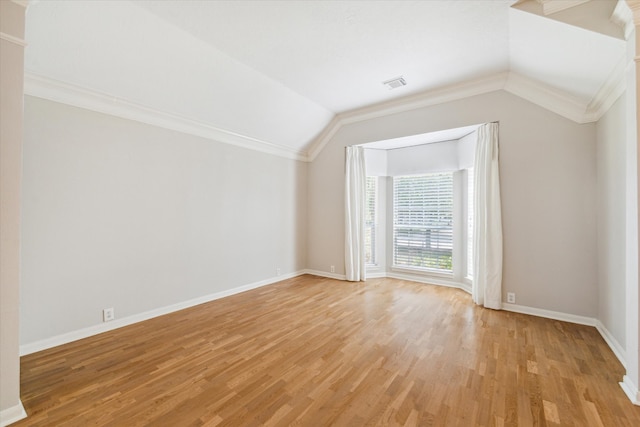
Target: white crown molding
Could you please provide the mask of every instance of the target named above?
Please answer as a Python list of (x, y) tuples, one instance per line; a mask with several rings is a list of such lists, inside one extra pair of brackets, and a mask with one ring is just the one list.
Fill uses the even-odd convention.
[(25, 40), (11, 35), (3, 32), (0, 32), (0, 39), (24, 47), (28, 46)]
[(598, 121), (624, 92), (626, 88), (625, 72), (629, 64), (625, 56), (618, 63), (609, 76), (609, 77), (588, 105), (585, 114), (585, 122), (591, 122)]
[(552, 88), (542, 83), (516, 73), (510, 72), (506, 83), (504, 89), (513, 94), (525, 99), (546, 109), (578, 123), (585, 123), (589, 121), (585, 116), (587, 104), (582, 102), (560, 90)]
[(613, 23), (623, 28), (624, 34), (625, 39), (628, 40), (634, 28), (633, 18), (633, 14), (629, 6), (625, 0), (618, 0), (615, 7), (610, 19)]
[(632, 13), (633, 23), (634, 21), (635, 26), (640, 26), (640, 0), (626, 0), (626, 2), (628, 6)]
[(401, 98), (391, 101), (338, 114), (331, 121), (309, 146), (308, 161), (313, 161), (339, 130), (343, 126), (349, 124), (457, 100), (498, 90), (504, 90), (539, 106), (580, 124), (594, 122), (600, 119), (625, 90), (625, 70), (627, 65), (623, 57), (591, 102), (582, 101), (560, 90), (513, 72), (499, 73), (490, 77), (454, 85)]
[(307, 161), (305, 153), (294, 150), (290, 148), (222, 129), (206, 123), (190, 119), (117, 98), (111, 95), (84, 88), (27, 72), (25, 76), (25, 94), (61, 103), (152, 125), (244, 148), (299, 161)]
[(550, 15), (573, 7), (578, 6), (591, 0), (538, 0), (536, 1), (542, 5), (544, 15)]
[(380, 117), (413, 110), (482, 94), (502, 89), (506, 79), (507, 73), (500, 73), (490, 77), (466, 82), (437, 89), (358, 109), (338, 114), (311, 144), (309, 148), (309, 161), (313, 161), (340, 128), (345, 125)]
[(311, 143), (307, 146), (307, 161), (312, 162), (317, 156), (333, 137), (336, 133), (344, 124), (341, 120), (340, 115), (335, 115), (331, 120)]
[(10, 1), (25, 8), (26, 8), (30, 5), (28, 4), (35, 2), (32, 0), (31, 2), (28, 0), (12, 0)]
[(464, 82), (425, 92), (378, 104), (342, 114), (341, 119), (343, 123), (347, 124), (413, 110), (466, 98), (494, 91), (499, 90), (503, 87), (505, 81), (506, 73), (499, 73), (491, 76), (475, 80)]
[(297, 151), (290, 148), (222, 129), (208, 124), (137, 104), (106, 94), (30, 73), (25, 73), (25, 94), (152, 125), (240, 147), (294, 160), (312, 162), (322, 150), (343, 126), (354, 123), (462, 99), (495, 91), (504, 90), (580, 124), (598, 121), (625, 89), (624, 72), (627, 64), (622, 60), (616, 67), (598, 93), (589, 103), (582, 102), (564, 92), (513, 72), (502, 72), (489, 77), (457, 84), (338, 114), (330, 122), (310, 144), (307, 152)]

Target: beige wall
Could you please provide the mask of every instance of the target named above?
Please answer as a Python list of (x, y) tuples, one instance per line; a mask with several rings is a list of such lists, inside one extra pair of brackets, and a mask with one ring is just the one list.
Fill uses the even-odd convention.
[(598, 188), (598, 318), (623, 348), (625, 347), (625, 217), (626, 201), (625, 197), (626, 185), (625, 181), (626, 173), (626, 109), (625, 111), (626, 99), (623, 95), (597, 123), (597, 166)]
[(304, 269), (306, 264), (306, 184), (307, 164), (162, 129), (36, 98), (25, 97), (25, 114), (22, 250), (23, 266), (21, 325), (21, 343), (25, 345), (102, 323), (102, 308), (114, 307), (118, 319), (275, 277), (279, 267), (283, 275)]
[(0, 1), (0, 76), (0, 244), (0, 424), (21, 415), (22, 409), (19, 398), (19, 357), (18, 338), (20, 271), (20, 187), (21, 168), (23, 73), (23, 47), (19, 42), (24, 36), (24, 7), (11, 2)]
[(597, 314), (596, 287), (596, 139), (595, 124), (579, 125), (503, 91), (499, 91), (456, 101), (343, 126), (309, 167), (309, 217), (308, 268), (328, 272), (330, 265), (336, 265), (336, 273), (344, 273), (343, 247), (344, 146), (500, 120), (501, 175), (504, 237), (503, 293), (516, 292), (517, 304), (577, 315), (593, 317)]

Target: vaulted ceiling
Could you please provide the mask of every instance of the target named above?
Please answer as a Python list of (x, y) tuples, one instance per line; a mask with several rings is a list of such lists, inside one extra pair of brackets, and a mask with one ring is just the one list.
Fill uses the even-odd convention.
[[(339, 124), (378, 112), (397, 111), (398, 105), (416, 105), (435, 96), (445, 99), (459, 94), (504, 89), (578, 122), (596, 121), (619, 89), (626, 57), (623, 29), (610, 20), (618, 3), (614, 0), (573, 0), (360, 1), (36, 1), (31, 1), (27, 12), (26, 93), (33, 95), (305, 161), (314, 156)], [(389, 91), (382, 81), (402, 76), (408, 85)]]

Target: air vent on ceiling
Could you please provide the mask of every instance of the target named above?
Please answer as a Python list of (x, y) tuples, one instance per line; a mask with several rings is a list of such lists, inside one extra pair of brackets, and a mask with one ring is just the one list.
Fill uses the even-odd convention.
[(400, 77), (394, 78), (383, 82), (383, 84), (387, 86), (389, 90), (404, 86), (407, 84), (405, 80), (401, 75)]

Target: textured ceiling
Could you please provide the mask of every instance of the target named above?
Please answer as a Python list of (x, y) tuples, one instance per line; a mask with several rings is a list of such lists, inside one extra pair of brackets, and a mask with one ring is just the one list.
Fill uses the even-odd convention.
[[(625, 45), (608, 20), (615, 0), (598, 0), (597, 9), (586, 4), (545, 17), (536, 1), (499, 0), (363, 1), (35, 1), (28, 7), (25, 67), (29, 75), (71, 88), (130, 105), (147, 114), (149, 110), (194, 127), (303, 155), (335, 115), (419, 93), (510, 72), (586, 104), (596, 96), (624, 57)], [(402, 75), (409, 85), (390, 91), (380, 82)], [(41, 90), (36, 95), (59, 99)]]
[[(250, 2), (226, 1), (177, 3), (172, 1), (158, 2), (141, 1), (136, 3), (266, 75), (280, 82), (331, 111), (337, 113), (427, 89), (508, 70), (508, 5), (513, 2), (503, 0), (475, 1), (418, 1)], [(410, 85), (391, 92), (380, 82), (403, 75)]]

